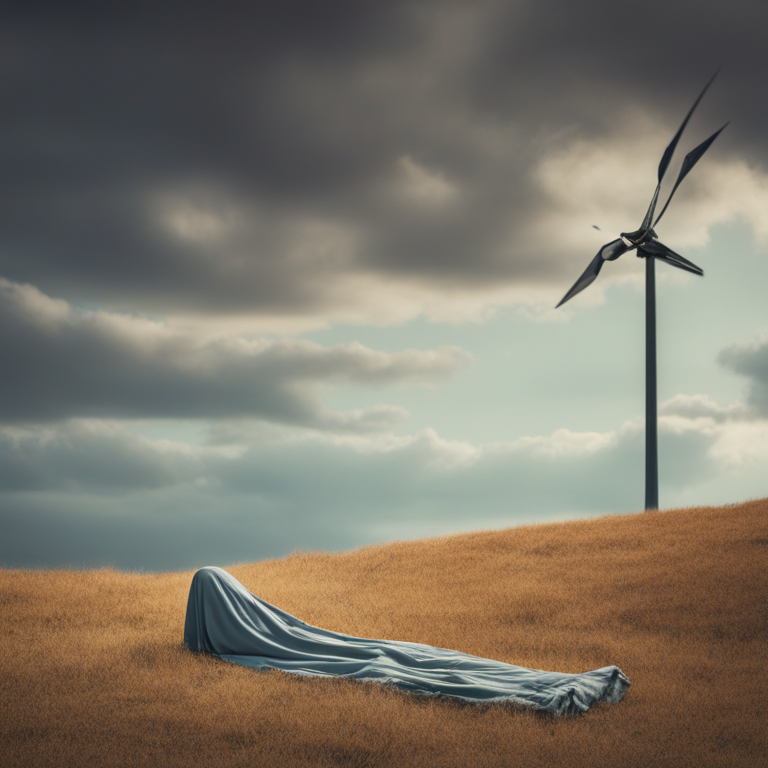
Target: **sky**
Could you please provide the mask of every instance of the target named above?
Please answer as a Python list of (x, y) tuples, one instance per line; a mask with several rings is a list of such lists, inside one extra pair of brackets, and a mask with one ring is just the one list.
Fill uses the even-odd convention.
[(657, 264), (660, 507), (731, 504), (768, 495), (768, 102), (766, 95), (768, 6), (761, 0), (703, 1), (431, 0), (214, 3), (49, 3), (33, 1), (0, 10), (0, 190), (0, 565), (13, 568), (96, 567), (160, 571), (278, 558), (297, 550), (341, 550), (380, 542), (641, 510), (644, 502), (644, 263), (631, 253), (606, 265), (595, 284), (558, 310), (553, 309), (603, 244), (639, 226), (654, 190), (660, 157), (707, 79), (722, 68), (684, 133), (661, 192), (664, 200), (686, 153), (727, 121), (731, 122), (682, 185), (657, 231), (662, 241), (704, 269), (703, 278)]

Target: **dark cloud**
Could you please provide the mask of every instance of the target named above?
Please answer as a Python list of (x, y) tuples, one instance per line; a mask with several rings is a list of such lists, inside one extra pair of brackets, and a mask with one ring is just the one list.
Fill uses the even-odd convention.
[(303, 340), (247, 340), (228, 337), (211, 337), (171, 330), (163, 324), (142, 319), (99, 312), (85, 313), (74, 310), (65, 302), (48, 298), (31, 286), (22, 286), (0, 279), (0, 351), (7, 374), (0, 384), (0, 422), (39, 421), (88, 416), (112, 418), (219, 418), (244, 417), (319, 429), (358, 431), (381, 429), (404, 415), (403, 409), (382, 405), (348, 413), (335, 413), (323, 408), (321, 388), (340, 383), (364, 385), (424, 385), (451, 373), (471, 360), (471, 356), (456, 347), (388, 353), (377, 352), (356, 343), (327, 347)]
[(134, 489), (152, 489), (192, 482), (204, 476), (202, 459), (190, 448), (171, 443), (160, 444), (138, 437), (119, 425), (92, 421), (75, 421), (51, 427), (0, 428), (0, 486), (7, 492), (29, 492), (54, 490), (95, 494), (102, 492), (110, 496)]
[(720, 363), (735, 373), (747, 378), (747, 388), (746, 401), (760, 417), (768, 417), (768, 338), (763, 338), (752, 343), (734, 345), (722, 351), (718, 358)]
[[(372, 276), (479, 291), (502, 284), (562, 279), (562, 251), (527, 242), (520, 232), (549, 204), (531, 176), (539, 161), (564, 137), (611, 138), (628, 106), (641, 108), (674, 128), (700, 86), (720, 63), (726, 68), (700, 112), (709, 131), (730, 117), (735, 123), (721, 152), (764, 164), (765, 100), (760, 97), (767, 56), (763, 36), (768, 10), (759, 0), (726, 4), (670, 2), (517, 2), (441, 3), (410, 0), (389, 3), (332, 1), (208, 5), (139, 2), (119, 11), (92, 3), (61, 9), (33, 3), (4, 11), (0, 47), (4, 120), (0, 135), (0, 274), (85, 303), (158, 312), (309, 314), (326, 312), (351, 302), (354, 292), (339, 283), (349, 276)], [(411, 159), (422, 179), (403, 176), (402, 159)]]

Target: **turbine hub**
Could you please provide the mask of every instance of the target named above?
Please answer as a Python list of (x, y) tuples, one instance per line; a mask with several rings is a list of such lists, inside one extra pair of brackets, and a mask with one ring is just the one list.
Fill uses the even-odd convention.
[(657, 239), (657, 233), (651, 228), (646, 229), (639, 229), (633, 232), (625, 233), (621, 233), (621, 238), (628, 247), (635, 247), (640, 246), (652, 239)]

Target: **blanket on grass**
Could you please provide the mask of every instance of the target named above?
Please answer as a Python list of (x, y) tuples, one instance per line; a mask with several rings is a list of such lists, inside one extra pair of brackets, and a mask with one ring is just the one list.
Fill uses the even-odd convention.
[(583, 713), (600, 700), (615, 703), (621, 700), (630, 684), (619, 668), (611, 666), (578, 674), (567, 674), (530, 669), (450, 650), (417, 643), (362, 638), (329, 631), (309, 625), (253, 595), (232, 576), (220, 568), (206, 566), (194, 575), (190, 590), (185, 621), (184, 642), (191, 650), (209, 653), (227, 661), (258, 669), (277, 669), (300, 675), (334, 677), (339, 676), (387, 684), (415, 694), (445, 696), (471, 703), (503, 702), (526, 706), (555, 715)]

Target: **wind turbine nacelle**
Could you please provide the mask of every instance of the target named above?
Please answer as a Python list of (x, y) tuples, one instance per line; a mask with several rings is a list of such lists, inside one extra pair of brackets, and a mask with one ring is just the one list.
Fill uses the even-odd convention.
[(632, 244), (627, 242), (623, 237), (621, 237), (601, 247), (600, 255), (604, 261), (612, 261), (617, 259), (631, 248)]
[(644, 229), (641, 228), (633, 232), (627, 233), (621, 233), (621, 238), (628, 247), (635, 247), (643, 244), (652, 239), (657, 239), (657, 234), (652, 228)]

